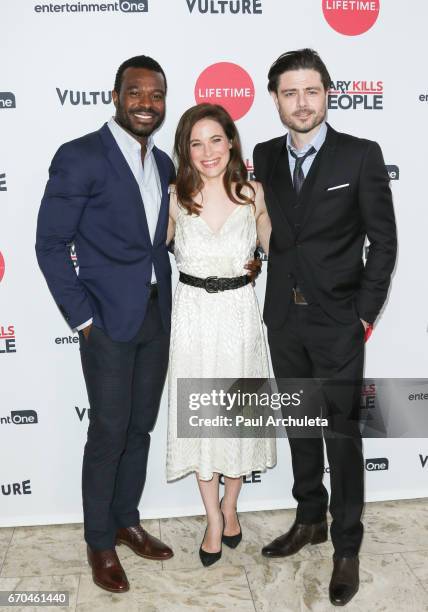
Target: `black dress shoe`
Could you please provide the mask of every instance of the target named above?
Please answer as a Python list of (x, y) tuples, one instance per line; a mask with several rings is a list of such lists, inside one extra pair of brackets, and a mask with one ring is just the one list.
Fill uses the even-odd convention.
[[(225, 535), (223, 532), (222, 538), (222, 542), (228, 546), (229, 547), (234, 549), (238, 546), (242, 539), (242, 531), (238, 516), (237, 514), (237, 519), (239, 526), (240, 530), (238, 534), (232, 535)], [(221, 509), (221, 503), (222, 505), (223, 497), (220, 502), (220, 511)], [(224, 516), (223, 514), (223, 518), (225, 522)], [(236, 507), (235, 510), (236, 512)]]
[(295, 522), (289, 531), (276, 539), (262, 549), (262, 554), (266, 557), (273, 558), (290, 556), (298, 552), (301, 548), (307, 544), (318, 544), (326, 541), (328, 529), (326, 520), (315, 524), (300, 524)]
[(359, 588), (359, 561), (358, 556), (350, 557), (339, 557), (333, 556), (334, 567), (329, 587), (329, 594), (330, 602), (336, 606), (344, 606), (350, 601), (357, 592)]
[[(222, 554), (222, 547), (220, 543), (220, 551), (212, 553), (206, 551), (202, 548), (202, 544), (205, 538), (208, 527), (207, 525), (204, 535), (199, 551), (200, 560), (205, 567), (211, 566), (221, 558)], [(224, 518), (222, 513), (223, 525), (224, 530)]]

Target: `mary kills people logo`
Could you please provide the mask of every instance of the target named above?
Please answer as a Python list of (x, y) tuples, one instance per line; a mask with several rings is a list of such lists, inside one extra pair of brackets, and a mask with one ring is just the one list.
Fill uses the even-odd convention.
[(383, 81), (350, 81), (338, 80), (331, 83), (328, 100), (328, 110), (383, 110), (383, 94), (384, 88)]
[(0, 324), (0, 354), (5, 354), (16, 353), (16, 339), (14, 325), (9, 325), (5, 326)]
[(112, 94), (111, 90), (97, 91), (89, 91), (62, 89), (56, 87), (56, 91), (61, 105), (63, 106), (67, 103), (75, 106), (80, 105), (84, 106), (101, 104), (108, 105), (112, 103)]

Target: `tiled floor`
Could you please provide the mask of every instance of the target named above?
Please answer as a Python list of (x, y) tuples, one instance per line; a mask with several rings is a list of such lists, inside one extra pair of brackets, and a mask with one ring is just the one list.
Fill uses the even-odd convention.
[[(69, 525), (0, 529), (0, 590), (67, 590), (70, 594), (70, 606), (66, 608), (47, 608), (59, 610), (97, 611), (122, 610), (128, 612), (230, 611), (237, 612), (292, 612), (337, 610), (328, 603), (328, 587), (331, 571), (331, 542), (305, 549), (289, 559), (267, 560), (260, 555), (260, 546), (288, 529), (293, 520), (294, 510), (240, 513), (244, 539), (235, 551), (223, 546), (222, 560), (209, 569), (202, 568), (197, 553), (204, 530), (203, 517), (194, 517), (145, 521), (143, 527), (173, 547), (176, 556), (166, 562), (152, 562), (138, 557), (125, 546), (118, 547), (118, 553), (131, 584), (131, 591), (120, 595), (107, 593), (94, 585), (86, 561), (81, 525)], [(375, 612), (428, 612), (428, 499), (366, 504), (364, 519), (366, 529), (361, 555), (360, 591), (347, 607), (348, 611)], [(41, 608), (13, 608), (25, 612)]]

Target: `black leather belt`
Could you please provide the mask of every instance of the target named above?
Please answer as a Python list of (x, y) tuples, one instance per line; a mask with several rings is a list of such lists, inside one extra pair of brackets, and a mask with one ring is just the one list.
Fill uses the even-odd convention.
[(296, 288), (293, 288), (293, 297), (295, 305), (304, 306), (308, 305), (308, 303), (304, 295), (298, 287), (294, 287)]
[(216, 293), (220, 291), (235, 289), (242, 287), (248, 284), (251, 280), (247, 274), (239, 277), (229, 278), (220, 278), (216, 276), (211, 276), (204, 279), (196, 277), (180, 272), (179, 278), (180, 282), (196, 287), (205, 289), (209, 293)]

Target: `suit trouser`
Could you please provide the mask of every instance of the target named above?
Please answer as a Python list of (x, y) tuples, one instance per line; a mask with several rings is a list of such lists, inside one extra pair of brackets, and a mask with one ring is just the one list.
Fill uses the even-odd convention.
[[(329, 427), (323, 431), (330, 471), (331, 497), (330, 502), (330, 512), (332, 516), (331, 536), (336, 555), (351, 556), (358, 554), (363, 532), (361, 517), (364, 501), (364, 472), (361, 437), (358, 425), (360, 387), (358, 383), (363, 377), (364, 357), (364, 327), (356, 315), (355, 321), (347, 325), (334, 322), (315, 304), (303, 306), (292, 303), (284, 326), (278, 330), (267, 330), (275, 378), (327, 378), (333, 381), (332, 386), (327, 385), (324, 398), (329, 416)], [(294, 480), (293, 495), (298, 503), (296, 517), (298, 523), (308, 524), (320, 522), (325, 518), (328, 502), (328, 493), (323, 484), (324, 466), (323, 437), (293, 437), (289, 434)], [(340, 381), (347, 380), (358, 384), (340, 386)], [(329, 413), (328, 404), (334, 407)]]
[(102, 329), (92, 326), (88, 340), (79, 332), (81, 358), (90, 406), (90, 421), (84, 453), (82, 475), (82, 482), (85, 540), (94, 551), (114, 548), (116, 528), (137, 525), (140, 521), (138, 506), (145, 482), (151, 432), (155, 425), (168, 365), (169, 335), (163, 328), (157, 298), (152, 298), (149, 302), (144, 320), (136, 336), (129, 342), (112, 341)]

